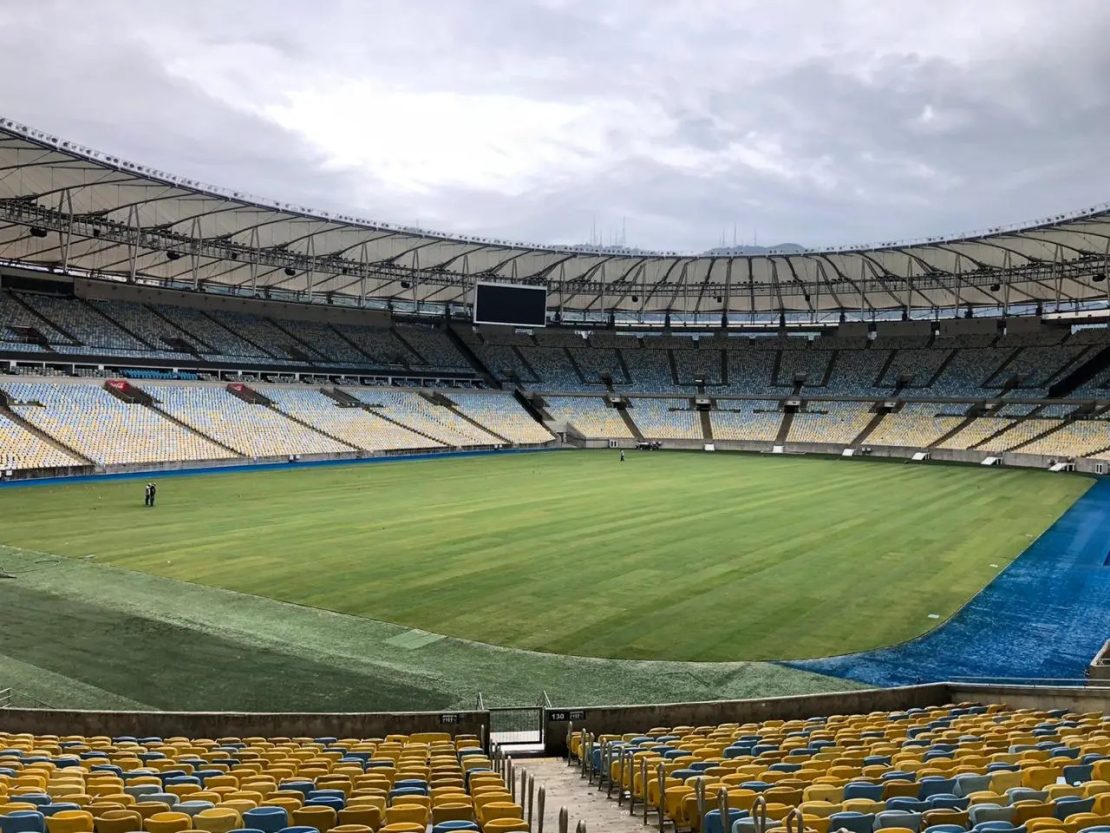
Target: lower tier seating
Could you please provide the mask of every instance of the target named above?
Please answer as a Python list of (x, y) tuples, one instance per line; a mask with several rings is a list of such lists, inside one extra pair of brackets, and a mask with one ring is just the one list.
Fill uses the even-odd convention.
[(162, 833), (296, 830), (300, 833), (419, 833), (429, 828), (500, 833), (529, 830), (522, 811), (475, 736), (429, 733), (364, 739), (261, 737), (207, 739), (18, 734), (0, 731), (0, 828), (6, 833)]
[(772, 833), (788, 830), (923, 833), (1105, 833), (1110, 823), (1110, 718), (1103, 714), (1009, 709), (1000, 706), (962, 705), (911, 709), (906, 711), (699, 726), (654, 727), (621, 735), (571, 735), (570, 750), (639, 803), (661, 811), (677, 830), (753, 832), (764, 828)]
[(54, 446), (0, 413), (0, 471), (8, 471), (46, 469), (87, 465), (84, 461)]
[(180, 426), (145, 405), (121, 401), (96, 383), (3, 383), (2, 388), (12, 401), (13, 412), (45, 433), (100, 465), (138, 464), (220, 459), (234, 457), (231, 452)]

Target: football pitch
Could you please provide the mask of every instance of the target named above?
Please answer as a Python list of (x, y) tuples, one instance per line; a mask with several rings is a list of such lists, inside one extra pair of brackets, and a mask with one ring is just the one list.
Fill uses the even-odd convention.
[(551, 653), (623, 658), (713, 661), (802, 658), (864, 650), (913, 638), (952, 614), (1085, 491), (1090, 480), (1027, 471), (687, 453), (630, 453), (623, 465), (613, 452), (559, 452), (162, 479), (157, 508), (142, 506), (140, 480), (11, 490), (0, 494), (0, 543), (316, 607), (482, 642)]

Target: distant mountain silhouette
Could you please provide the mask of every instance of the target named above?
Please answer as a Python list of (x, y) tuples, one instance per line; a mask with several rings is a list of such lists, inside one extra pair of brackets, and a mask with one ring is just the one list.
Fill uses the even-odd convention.
[(784, 254), (797, 254), (806, 251), (806, 247), (791, 243), (785, 243), (774, 246), (742, 245), (723, 247), (718, 247), (707, 250), (704, 254), (716, 256), (739, 255)]

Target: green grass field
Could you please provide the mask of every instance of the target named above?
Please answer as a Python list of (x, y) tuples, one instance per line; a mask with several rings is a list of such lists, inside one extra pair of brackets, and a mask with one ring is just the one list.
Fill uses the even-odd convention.
[[(0, 544), (385, 622), (430, 633), (539, 652), (637, 660), (726, 661), (815, 657), (891, 644), (919, 635), (955, 612), (1084, 492), (1090, 480), (1031, 471), (702, 453), (632, 453), (622, 465), (613, 452), (563, 452), (161, 479), (158, 508), (143, 508), (140, 480), (0, 490)], [(40, 600), (26, 602), (29, 612), (46, 607)]]

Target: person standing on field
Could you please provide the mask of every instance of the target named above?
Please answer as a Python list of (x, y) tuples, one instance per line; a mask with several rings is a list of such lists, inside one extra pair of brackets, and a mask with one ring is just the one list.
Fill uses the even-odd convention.
[(145, 486), (144, 493), (144, 506), (148, 507), (152, 505), (152, 485), (149, 481)]
[(149, 505), (154, 508), (155, 502), (157, 488), (155, 483), (151, 482), (149, 485), (150, 497), (150, 501)]

